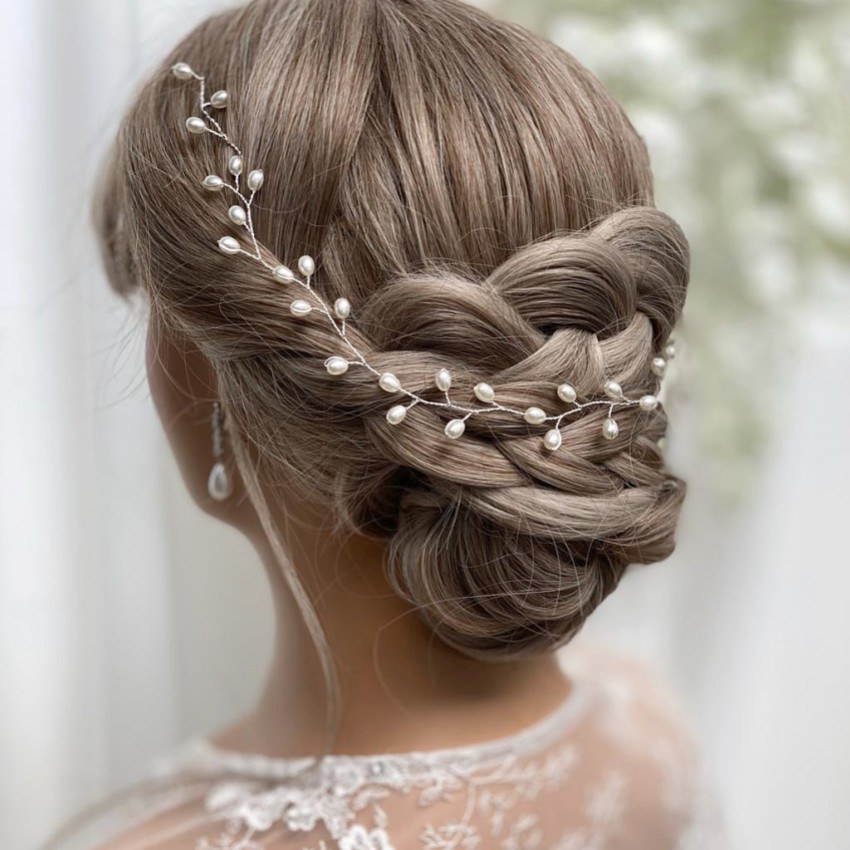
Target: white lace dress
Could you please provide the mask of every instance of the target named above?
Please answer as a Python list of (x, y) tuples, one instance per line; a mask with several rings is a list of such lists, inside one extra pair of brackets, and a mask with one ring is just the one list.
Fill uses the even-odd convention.
[(575, 685), (569, 697), (556, 711), (532, 727), (510, 737), (466, 748), (377, 756), (330, 756), (317, 766), (310, 759), (272, 759), (221, 750), (202, 740), (188, 745), (159, 768), (158, 778), (109, 809), (62, 848), (109, 850), (276, 850), (598, 850), (716, 850), (727, 847), (721, 819), (701, 779), (699, 760), (677, 706), (656, 678), (631, 661), (585, 644), (567, 649), (565, 663)]

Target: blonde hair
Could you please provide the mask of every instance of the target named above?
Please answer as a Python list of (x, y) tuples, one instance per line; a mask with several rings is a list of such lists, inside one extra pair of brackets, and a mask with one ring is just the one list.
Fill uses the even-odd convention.
[[(177, 84), (167, 69), (183, 59), (233, 96), (223, 120), (239, 133), (248, 167), (263, 167), (267, 179), (254, 209), (254, 224), (264, 251), (286, 263), (306, 253), (319, 260), (314, 283), (328, 302), (345, 295), (355, 307), (348, 331), (373, 365), (394, 372), (407, 387), (426, 393), (438, 367), (450, 367), (459, 399), (486, 378), (506, 405), (551, 407), (557, 385), (567, 378), (581, 394), (596, 394), (609, 377), (633, 394), (653, 388), (650, 360), (667, 341), (685, 302), (689, 261), (688, 243), (675, 221), (653, 207), (652, 179), (644, 143), (610, 93), (574, 57), (544, 39), (454, 0), (258, 0), (208, 19), (184, 39), (143, 87), (124, 120), (97, 202), (98, 227), (110, 280), (121, 293), (142, 285), (161, 319), (204, 351), (215, 372), (243, 476), (283, 560), (283, 543), (270, 521), (249, 451), (261, 447), (272, 490), (276, 479), (326, 501), (342, 529), (389, 539), (386, 572), (395, 590), (420, 612), (440, 638), (467, 653), (492, 660), (548, 650), (570, 639), (631, 565), (669, 556), (686, 485), (666, 469), (658, 444), (668, 425), (663, 406), (649, 413), (633, 406), (618, 412), (619, 437), (602, 438), (603, 407), (564, 421), (564, 447), (550, 454), (541, 447), (540, 431), (514, 419), (472, 418), (459, 442), (445, 439), (445, 411), (417, 406), (398, 428), (386, 423), (387, 396), (365, 369), (330, 378), (322, 362), (339, 351), (339, 340), (327, 325), (292, 317), (277, 284), (247, 259), (224, 257), (214, 246), (226, 230), (226, 200), (203, 192), (201, 178), (222, 171), (224, 153), (215, 139), (188, 136), (181, 124), (195, 108), (195, 88)], [(321, 645), (321, 631), (293, 571), (282, 563)]]

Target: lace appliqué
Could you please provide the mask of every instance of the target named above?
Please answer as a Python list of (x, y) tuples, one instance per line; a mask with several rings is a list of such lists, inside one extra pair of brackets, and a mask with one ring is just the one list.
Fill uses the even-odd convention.
[(60, 846), (64, 850), (257, 850), (413, 850), (577, 850), (726, 850), (730, 845), (718, 799), (701, 768), (699, 754), (676, 708), (642, 668), (601, 652), (578, 657), (572, 648), (573, 692), (550, 716), (514, 735), (466, 747), (380, 756), (329, 756), (325, 758), (272, 758), (219, 748), (207, 741), (193, 741), (154, 766), (150, 779)]
[(265, 850), (274, 846), (294, 850), (400, 850), (416, 846), (422, 850), (639, 850), (719, 850), (721, 832), (696, 788), (697, 759), (674, 706), (641, 670), (597, 668), (596, 658), (588, 658), (586, 674), (573, 675), (575, 691), (557, 711), (523, 733), (465, 748), (381, 756), (329, 756), (322, 760), (268, 758), (219, 749), (202, 740), (176, 754), (166, 772), (204, 781), (206, 792), (199, 800), (203, 832), (194, 831), (195, 850)]
[[(521, 802), (534, 800), (542, 791), (567, 780), (577, 760), (576, 748), (570, 743), (558, 747), (542, 758), (522, 763), (517, 757), (502, 758), (489, 765), (469, 758), (448, 762), (421, 756), (410, 756), (351, 759), (336, 757), (279, 786), (264, 790), (264, 783), (252, 780), (233, 780), (218, 783), (207, 796), (206, 809), (226, 823), (226, 829), (215, 841), (203, 840), (197, 850), (259, 850), (258, 837), (280, 824), (291, 832), (308, 834), (323, 827), (340, 850), (395, 850), (388, 831), (388, 818), (380, 802), (393, 794), (406, 795), (415, 794), (420, 808), (433, 807), (440, 803), (460, 804), (461, 816), (445, 823), (427, 825), (419, 837), (424, 850), (474, 850), (485, 845), (503, 850), (538, 850), (542, 837), (535, 814), (525, 814), (512, 819), (512, 813)], [(315, 850), (332, 850), (323, 840)]]

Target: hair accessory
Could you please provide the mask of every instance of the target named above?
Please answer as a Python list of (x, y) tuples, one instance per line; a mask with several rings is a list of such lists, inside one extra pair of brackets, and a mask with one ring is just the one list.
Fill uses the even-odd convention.
[[(323, 365), (330, 376), (342, 376), (353, 366), (364, 368), (373, 374), (379, 387), (388, 394), (406, 396), (407, 402), (393, 404), (387, 411), (386, 420), (391, 426), (401, 425), (410, 409), (419, 404), (444, 409), (456, 414), (444, 427), (446, 437), (457, 440), (464, 434), (467, 422), (471, 417), (496, 412), (511, 414), (534, 426), (551, 425), (542, 440), (545, 449), (555, 452), (562, 444), (561, 422), (568, 417), (591, 407), (608, 407), (608, 414), (602, 425), (602, 435), (609, 440), (615, 440), (621, 431), (614, 417), (615, 409), (637, 405), (645, 413), (655, 410), (659, 402), (656, 394), (645, 394), (638, 398), (627, 397), (616, 381), (608, 380), (601, 389), (606, 398), (578, 401), (578, 392), (569, 382), (562, 382), (557, 389), (557, 399), (570, 407), (554, 414), (534, 405), (522, 410), (499, 404), (494, 388), (487, 382), (476, 383), (473, 393), (482, 406), (472, 406), (456, 402), (451, 398), (452, 376), (448, 369), (440, 368), (434, 376), (434, 384), (444, 395), (445, 401), (429, 399), (405, 388), (397, 376), (374, 368), (346, 335), (346, 322), (351, 314), (352, 306), (347, 298), (338, 298), (331, 307), (312, 287), (311, 279), (317, 267), (311, 256), (302, 256), (297, 263), (298, 275), (286, 266), (273, 264), (264, 259), (254, 229), (252, 210), (255, 194), (264, 184), (264, 172), (258, 169), (250, 170), (244, 180), (247, 191), (242, 189), (244, 158), (242, 150), (225, 132), (212, 114), (211, 109), (222, 110), (230, 104), (227, 91), (217, 91), (207, 100), (205, 92), (205, 77), (198, 74), (185, 61), (172, 65), (172, 72), (179, 80), (199, 82), (199, 105), (202, 117), (193, 115), (184, 122), (188, 133), (200, 135), (208, 133), (221, 139), (232, 153), (227, 163), (228, 179), (218, 175), (207, 175), (200, 183), (210, 194), (225, 190), (233, 195), (235, 202), (227, 211), (228, 221), (247, 232), (249, 251), (235, 237), (227, 235), (218, 240), (218, 250), (227, 255), (244, 254), (264, 266), (278, 283), (298, 285), (303, 291), (302, 296), (292, 300), (288, 307), (294, 317), (305, 317), (316, 311), (324, 315), (343, 344), (344, 352), (326, 359)], [(664, 376), (668, 362), (675, 354), (674, 343), (667, 343), (662, 356), (654, 356), (650, 369), (660, 379)]]

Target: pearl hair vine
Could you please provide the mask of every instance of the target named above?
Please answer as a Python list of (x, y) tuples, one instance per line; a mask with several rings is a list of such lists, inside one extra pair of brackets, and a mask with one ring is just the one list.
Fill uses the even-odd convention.
[[(454, 401), (451, 396), (452, 374), (447, 368), (438, 369), (434, 377), (435, 386), (444, 394), (443, 402), (427, 398), (404, 387), (396, 375), (373, 367), (347, 336), (346, 323), (353, 307), (347, 298), (339, 297), (331, 307), (311, 285), (316, 266), (313, 257), (303, 255), (297, 262), (298, 275), (285, 265), (276, 265), (264, 259), (255, 231), (252, 214), (254, 197), (264, 184), (264, 172), (259, 169), (250, 170), (245, 178), (248, 194), (240, 187), (245, 164), (243, 152), (221, 127), (210, 110), (225, 110), (231, 100), (227, 91), (215, 91), (207, 101), (205, 76), (197, 74), (186, 62), (177, 62), (171, 69), (174, 76), (183, 81), (195, 80), (199, 85), (199, 105), (202, 116), (191, 116), (184, 122), (189, 134), (201, 135), (208, 133), (221, 139), (231, 152), (227, 164), (228, 179), (212, 174), (203, 178), (200, 185), (210, 193), (226, 191), (233, 195), (234, 204), (229, 207), (227, 217), (232, 224), (243, 229), (247, 235), (251, 250), (247, 250), (239, 240), (229, 235), (221, 237), (216, 245), (226, 255), (245, 255), (264, 266), (278, 283), (298, 286), (305, 292), (290, 302), (289, 309), (293, 316), (301, 318), (316, 310), (325, 316), (345, 348), (345, 353), (327, 358), (324, 363), (327, 374), (341, 377), (352, 365), (364, 368), (374, 375), (380, 388), (388, 394), (405, 396), (408, 401), (391, 406), (386, 413), (386, 421), (393, 426), (401, 424), (410, 409), (417, 405), (441, 408), (457, 415), (445, 424), (444, 433), (452, 440), (462, 437), (470, 417), (496, 412), (513, 415), (534, 426), (551, 425), (541, 442), (548, 451), (555, 451), (562, 446), (561, 422), (568, 417), (592, 407), (608, 407), (608, 414), (602, 425), (602, 434), (609, 440), (617, 439), (620, 429), (614, 417), (614, 409), (636, 406), (647, 413), (655, 410), (659, 403), (657, 395), (649, 392), (636, 398), (626, 396), (620, 384), (608, 379), (601, 388), (605, 398), (578, 402), (578, 391), (566, 380), (557, 386), (557, 399), (570, 407), (552, 415), (536, 405), (522, 410), (497, 403), (494, 387), (483, 381), (474, 385), (473, 394), (482, 405), (474, 407)], [(661, 355), (653, 357), (650, 370), (659, 380), (664, 377), (668, 362), (675, 354), (675, 344), (669, 341)]]

